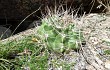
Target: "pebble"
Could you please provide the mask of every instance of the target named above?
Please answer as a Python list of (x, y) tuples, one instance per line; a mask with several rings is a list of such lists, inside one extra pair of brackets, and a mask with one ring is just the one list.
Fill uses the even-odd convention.
[(28, 29), (36, 27), (40, 25), (41, 23), (41, 21), (37, 20), (39, 21), (34, 21), (26, 28)]
[(110, 70), (110, 61), (108, 59), (105, 63), (105, 67)]

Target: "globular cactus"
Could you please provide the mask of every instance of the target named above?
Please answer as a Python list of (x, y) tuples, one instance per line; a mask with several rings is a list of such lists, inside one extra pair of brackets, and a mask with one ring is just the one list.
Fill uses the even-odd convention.
[(54, 50), (52, 51), (60, 53), (69, 51), (73, 49), (74, 50), (76, 50), (80, 48), (79, 43), (79, 42), (83, 40), (83, 37), (79, 31), (77, 31), (77, 29), (75, 27), (73, 22), (67, 22), (67, 24), (63, 22), (64, 21), (60, 19), (63, 18), (55, 15), (52, 16), (48, 18), (43, 19), (42, 21), (42, 25), (38, 27), (38, 32), (37, 32), (40, 38), (47, 46), (48, 49), (49, 47), (49, 50)]

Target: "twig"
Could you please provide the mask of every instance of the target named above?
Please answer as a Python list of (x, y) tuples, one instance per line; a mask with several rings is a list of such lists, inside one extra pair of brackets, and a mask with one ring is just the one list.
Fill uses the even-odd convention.
[(23, 19), (15, 29), (12, 34), (11, 36), (12, 36), (19, 26), (28, 18), (32, 15), (34, 14), (41, 9), (41, 5), (38, 9), (33, 12)]

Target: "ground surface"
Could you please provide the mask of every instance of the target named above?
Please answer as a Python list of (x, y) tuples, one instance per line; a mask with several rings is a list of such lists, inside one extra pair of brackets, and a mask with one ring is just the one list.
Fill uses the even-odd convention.
[[(38, 66), (37, 70), (39, 67), (39, 70), (48, 70), (46, 69), (53, 70), (110, 70), (110, 19), (109, 15), (99, 14), (90, 14), (88, 15), (84, 15), (83, 17), (75, 19), (73, 19), (75, 25), (77, 29), (81, 29), (80, 30), (83, 34), (85, 42), (81, 46), (80, 50), (76, 51), (72, 50), (70, 52), (62, 54), (59, 54), (52, 52), (47, 55), (47, 51), (45, 51), (41, 52), (37, 55), (35, 59), (33, 57), (34, 56), (28, 56), (28, 58), (25, 58), (24, 64), (23, 64), (17, 68), (20, 69), (19, 67), (20, 67), (24, 70), (30, 70), (35, 68), (32, 68)], [(29, 50), (31, 50), (34, 48), (31, 48), (36, 45), (36, 43), (33, 43), (34, 45), (31, 46), (30, 43), (29, 39), (30, 40), (34, 37), (36, 30), (36, 28), (34, 28), (26, 31), (14, 36), (7, 39), (1, 41), (2, 44), (4, 43), (5, 45), (1, 45), (0, 48), (2, 48), (0, 52), (2, 55), (0, 57), (0, 62), (5, 54), (4, 53), (8, 54), (7, 53), (9, 52), (5, 52), (9, 49), (11, 51), (18, 49), (13, 46), (19, 47), (28, 46), (28, 48)], [(20, 54), (24, 52), (25, 54), (26, 50), (26, 49), (22, 49), (19, 54)], [(5, 44), (9, 41), (12, 41), (14, 45), (11, 44), (11, 43), (7, 45)], [(29, 41), (26, 41), (25, 41), (24, 37), (28, 36), (30, 37), (26, 39)], [(19, 62), (21, 61), (22, 63), (22, 59), (20, 59), (24, 57), (21, 56), (19, 60)], [(36, 59), (37, 62), (36, 63), (34, 62), (36, 61), (32, 62)], [(9, 47), (13, 47), (11, 48), (7, 48), (7, 46)], [(2, 47), (6, 48), (4, 50)], [(47, 67), (48, 68), (43, 68), (43, 67)], [(11, 59), (11, 61), (9, 60), (11, 63), (12, 61)], [(30, 49), (29, 47), (32, 46), (31, 47)], [(33, 58), (33, 60), (31, 60), (32, 58)], [(35, 53), (36, 49), (34, 52)], [(33, 55), (35, 56), (34, 53)], [(30, 65), (33, 64), (35, 65)], [(17, 41), (17, 45), (16, 43)], [(29, 45), (27, 45), (28, 43)], [(19, 41), (20, 40), (22, 41)]]
[[(101, 65), (103, 65), (108, 68), (110, 67), (110, 58), (108, 53), (110, 52), (110, 44), (109, 46), (110, 42), (110, 17), (108, 17), (102, 14), (101, 15), (95, 14), (90, 14), (86, 16), (80, 21), (79, 22), (78, 28), (81, 28), (83, 32), (84, 37), (86, 41), (86, 45), (90, 51), (88, 52), (87, 53), (87, 48), (86, 47), (82, 49), (84, 50), (84, 52), (85, 52), (84, 54), (86, 58), (87, 56), (87, 60), (91, 63), (90, 64), (94, 66), (94, 68), (92, 69), (87, 69), (90, 70), (97, 70), (98, 67), (98, 65), (96, 65), (99, 64), (99, 68), (98, 70), (108, 70), (110, 69), (101, 68)], [(94, 59), (94, 57), (96, 61), (99, 61), (97, 62), (99, 63), (95, 64), (95, 62), (90, 59)], [(93, 54), (92, 58), (90, 55), (92, 55)], [(91, 53), (88, 53), (90, 52), (91, 50)], [(86, 48), (86, 50), (85, 50), (84, 49)], [(97, 69), (94, 69), (95, 68)]]

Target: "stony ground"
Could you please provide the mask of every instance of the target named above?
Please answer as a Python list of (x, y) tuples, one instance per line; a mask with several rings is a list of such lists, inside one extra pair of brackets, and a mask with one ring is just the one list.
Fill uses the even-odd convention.
[[(81, 49), (77, 51), (77, 52), (73, 50), (67, 53), (61, 54), (57, 54), (53, 52), (49, 54), (48, 63), (48, 70), (110, 70), (110, 18), (108, 14), (107, 16), (103, 14), (88, 14), (90, 15), (85, 15), (82, 17), (76, 19), (76, 18), (73, 20), (77, 28), (81, 30), (83, 34), (85, 40), (84, 44), (81, 45)], [(6, 39), (2, 41), (5, 42), (8, 40), (16, 40), (28, 35), (34, 34), (36, 30), (36, 27), (35, 29), (31, 29), (14, 36), (9, 38), (10, 39)], [(24, 69), (27, 70), (31, 70), (29, 69)], [(44, 55), (42, 54), (38, 56)]]
[[(104, 51), (110, 50), (110, 19), (109, 15), (107, 16), (106, 16), (102, 14), (101, 15), (95, 14), (90, 14), (86, 16), (85, 16), (79, 21), (77, 27), (78, 25), (78, 28), (82, 30), (86, 43), (86, 47), (82, 47), (82, 51), (83, 49), (82, 53), (84, 57), (82, 59), (85, 57), (87, 59), (85, 59), (88, 64), (89, 62), (89, 67), (88, 65), (87, 70), (109, 70), (110, 68), (110, 58), (109, 54), (108, 54)], [(107, 52), (110, 53), (110, 51)]]
[[(109, 55), (110, 51), (110, 17), (108, 16), (103, 15), (105, 14), (88, 14), (90, 15), (85, 15), (82, 17), (74, 20), (76, 27), (81, 30), (85, 39), (85, 44), (82, 45), (80, 50), (78, 52), (72, 51), (66, 54), (60, 55), (56, 55), (55, 53), (51, 53), (50, 56), (49, 62), (48, 62), (50, 66), (49, 69), (52, 70), (52, 69), (55, 70), (110, 70), (110, 53)], [(69, 64), (70, 64), (70, 68), (68, 69), (63, 67), (62, 63)], [(104, 52), (107, 51), (109, 52)]]
[[(70, 53), (66, 54), (63, 55), (63, 58), (57, 58), (58, 56), (53, 55), (50, 61), (49, 62), (55, 59), (56, 59), (59, 64), (63, 62), (69, 63), (71, 66), (73, 63), (73, 67), (72, 65), (69, 70), (110, 70), (110, 53), (109, 55), (110, 51), (110, 18), (108, 14), (107, 16), (103, 14), (98, 15), (100, 14), (90, 14), (88, 15), (84, 16), (75, 20), (74, 21), (78, 29), (80, 29), (83, 33), (83, 35), (85, 39), (86, 44), (84, 45), (82, 45), (81, 50), (78, 51), (80, 52), (71, 51)], [(50, 65), (54, 65), (53, 66), (54, 70), (58, 70), (62, 70), (62, 66), (58, 66), (58, 68), (56, 69), (54, 67), (56, 65), (52, 64)], [(104, 52), (107, 51), (109, 52)], [(65, 70), (67, 70), (66, 68)]]

